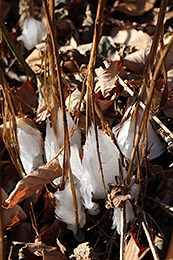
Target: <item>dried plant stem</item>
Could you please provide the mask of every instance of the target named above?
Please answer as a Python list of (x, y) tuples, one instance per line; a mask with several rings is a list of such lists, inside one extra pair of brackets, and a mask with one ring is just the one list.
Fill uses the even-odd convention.
[[(151, 112), (151, 116), (154, 121), (158, 124), (159, 124), (161, 128), (173, 138), (173, 134), (161, 121), (157, 116), (155, 116), (153, 111), (149, 111)], [(127, 84), (119, 77), (118, 78), (119, 83), (123, 86), (124, 90), (126, 91), (132, 96), (134, 95), (133, 91), (129, 88)], [(144, 111), (146, 107), (146, 106), (138, 97), (137, 101), (141, 108), (143, 108)]]
[[(169, 0), (162, 0), (159, 14), (158, 21), (153, 41), (148, 59), (144, 69), (143, 74), (142, 81), (139, 94), (140, 98), (144, 103), (147, 97), (146, 107), (144, 111), (135, 142), (130, 161), (130, 163), (127, 176), (127, 184), (129, 184), (133, 173), (134, 160), (137, 148), (139, 144), (142, 135), (142, 133), (144, 138), (142, 142), (144, 144), (145, 138), (147, 132), (149, 121), (149, 116), (151, 108), (151, 104), (154, 91), (155, 84), (156, 78), (157, 76), (164, 59), (169, 49), (170, 45), (170, 41), (169, 44), (169, 48), (167, 45), (165, 48), (158, 62), (153, 77), (152, 74), (152, 69), (155, 57), (158, 47), (160, 37), (162, 33), (163, 25), (163, 21), (168, 1)], [(138, 115), (140, 108), (138, 105), (133, 113)], [(140, 151), (141, 158), (142, 156), (143, 158), (144, 146), (143, 144)], [(147, 96), (148, 88), (147, 90), (147, 85), (150, 80), (150, 85), (148, 97)]]
[(96, 143), (97, 153), (99, 164), (100, 169), (99, 169), (101, 176), (102, 181), (105, 194), (105, 198), (106, 196), (106, 187), (104, 179), (103, 169), (102, 165), (101, 158), (99, 150), (99, 146), (98, 133), (96, 122), (95, 113), (95, 111), (93, 98), (93, 96), (91, 100), (92, 102), (91, 101), (92, 106), (93, 120), (93, 121), (95, 132)]
[(148, 59), (145, 66), (143, 73), (142, 81), (139, 95), (141, 100), (143, 101), (146, 99), (147, 91), (147, 86), (149, 79), (150, 81), (152, 77), (152, 73), (151, 72), (153, 67), (155, 56), (158, 48), (159, 40), (160, 42), (160, 37), (162, 33), (164, 16), (165, 16), (166, 9), (168, 2), (168, 0), (162, 0), (161, 3), (158, 19), (158, 20), (154, 36)]
[(91, 93), (93, 92), (94, 86), (94, 73), (96, 58), (97, 50), (101, 35), (102, 31), (103, 17), (104, 8), (107, 0), (99, 0), (97, 10), (94, 33), (90, 58), (88, 66), (87, 75), (87, 95), (86, 114), (86, 135), (88, 132), (89, 127), (91, 124), (91, 110), (92, 112), (91, 105)]
[[(2, 88), (3, 98), (3, 103), (4, 107), (2, 107), (2, 113), (4, 126), (3, 137), (4, 143), (5, 143), (9, 153), (12, 161), (16, 168), (18, 172), (20, 177), (22, 178), (25, 176), (23, 172), (22, 166), (20, 162), (19, 154), (19, 150), (17, 138), (16, 133), (16, 118), (13, 106), (11, 99), (12, 94), (8, 84), (3, 74), (1, 68), (0, 71), (0, 83)], [(10, 136), (8, 133), (6, 129), (7, 118), (9, 120), (9, 124)]]
[(125, 258), (125, 242), (126, 226), (126, 219), (125, 215), (126, 217), (125, 210), (125, 203), (124, 201), (121, 205), (121, 227), (120, 242), (120, 260), (124, 260)]
[(146, 104), (146, 107), (142, 117), (141, 122), (139, 129), (139, 131), (137, 134), (137, 138), (135, 142), (135, 145), (132, 152), (130, 163), (128, 171), (127, 179), (127, 183), (129, 183), (131, 179), (133, 172), (133, 164), (137, 147), (140, 141), (143, 131), (143, 130), (147, 123), (149, 119), (149, 112), (151, 108), (151, 104), (154, 90), (156, 79), (161, 66), (166, 55), (169, 49), (173, 42), (173, 36), (172, 36), (169, 42), (166, 46), (158, 62), (153, 76), (151, 82), (150, 86), (150, 90), (148, 96)]
[[(77, 201), (73, 176), (71, 171), (70, 162), (70, 145), (68, 133), (67, 121), (65, 107), (65, 102), (63, 88), (63, 84), (61, 72), (59, 55), (58, 44), (57, 46), (56, 36), (54, 28), (53, 18), (51, 21), (51, 18), (46, 1), (47, 0), (43, 0), (43, 4), (45, 12), (47, 19), (50, 36), (51, 36), (53, 51), (55, 65), (58, 81), (59, 88), (60, 102), (62, 112), (63, 128), (64, 149), (64, 155), (62, 173), (62, 183), (64, 187), (66, 179), (68, 173), (68, 175), (70, 182), (70, 186), (72, 191), (75, 210), (75, 218), (77, 230), (78, 230), (78, 212)], [(53, 1), (52, 3), (52, 8), (53, 6)]]
[(18, 50), (17, 50), (15, 45), (11, 37), (8, 32), (8, 31), (2, 21), (0, 17), (0, 30), (2, 33), (3, 37), (5, 40), (10, 49), (17, 60), (24, 69), (26, 73), (30, 76), (33, 81), (36, 82), (36, 76), (32, 69), (29, 66), (25, 61), (23, 57)]
[[(2, 211), (2, 207), (0, 207), (0, 259), (3, 260), (4, 260), (4, 229), (3, 224)], [(0, 164), (0, 202), (2, 202), (2, 195), (1, 191), (2, 183), (2, 164)], [(2, 154), (0, 154), (0, 163), (2, 160)], [(0, 151), (2, 151), (1, 142), (0, 143)]]
[(144, 213), (144, 220), (142, 222), (142, 226), (146, 235), (151, 251), (153, 256), (154, 260), (160, 260), (159, 256), (154, 245), (152, 241), (151, 236), (147, 227), (146, 222), (145, 224), (146, 220), (145, 220), (146, 218)]
[(29, 12), (30, 18), (34, 18), (34, 1), (33, 0), (29, 0)]
[(140, 256), (137, 260), (141, 260), (145, 257), (143, 256), (147, 256), (145, 255), (150, 251), (150, 247), (146, 249)]

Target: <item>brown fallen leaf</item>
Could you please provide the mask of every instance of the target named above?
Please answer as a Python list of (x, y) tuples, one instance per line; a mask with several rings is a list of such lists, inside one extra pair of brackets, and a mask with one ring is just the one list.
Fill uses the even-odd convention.
[(37, 106), (37, 95), (35, 91), (33, 86), (32, 85), (28, 79), (27, 81), (23, 83), (20, 87), (16, 89), (16, 98), (19, 103), (20, 103), (24, 114), (32, 113), (36, 110)]
[[(61, 232), (61, 230), (59, 226), (59, 220), (56, 219), (52, 225), (50, 227), (50, 223), (45, 223), (41, 229), (40, 230), (40, 235), (41, 239), (44, 243), (48, 245), (57, 246), (57, 240)], [(47, 225), (47, 229), (46, 227)]]
[[(15, 205), (12, 209), (6, 209), (2, 208), (2, 216), (3, 226), (6, 228), (14, 226), (17, 223), (21, 221), (23, 221), (28, 217), (19, 205)], [(0, 189), (1, 193), (1, 197), (2, 201), (3, 201), (8, 198), (8, 196), (2, 188)]]
[(147, 50), (142, 49), (131, 54), (125, 57), (124, 61), (123, 61), (126, 68), (132, 71), (134, 71), (134, 72), (142, 75), (144, 67), (148, 58), (149, 52), (150, 52), (150, 48), (145, 49)]
[[(115, 1), (114, 6), (115, 6), (115, 10), (118, 11), (125, 13), (126, 15), (135, 16), (140, 16), (144, 13), (147, 12), (152, 9), (156, 1), (157, 0), (143, 0), (133, 1), (125, 0), (120, 3), (118, 1)], [(118, 6), (117, 3), (117, 2), (118, 2)]]
[(140, 245), (138, 240), (135, 237), (133, 233), (132, 232), (130, 240), (127, 245), (125, 252), (125, 260), (137, 260), (144, 251), (146, 249)]
[(61, 176), (61, 168), (58, 159), (54, 159), (49, 163), (39, 166), (37, 169), (30, 173), (25, 177), (18, 182), (15, 188), (7, 199), (4, 201), (2, 205), (6, 208), (10, 208), (14, 206), (18, 203), (22, 201), (33, 194), (36, 191), (40, 189), (45, 185), (49, 183), (56, 178)]
[[(56, 247), (49, 246), (42, 242), (39, 235), (37, 235), (34, 243), (26, 243), (19, 251), (19, 259), (22, 259), (26, 257), (31, 254), (33, 254), (37, 256), (42, 256), (44, 260), (45, 259), (50, 260), (58, 259), (62, 260), (66, 259), (66, 256), (56, 250)], [(28, 258), (31, 259), (33, 258)]]
[(150, 46), (152, 42), (152, 38), (146, 33), (143, 32), (139, 30), (139, 31), (134, 29), (130, 29), (118, 30), (117, 32), (117, 28), (116, 26), (114, 30), (114, 27), (111, 31), (111, 35), (115, 43), (126, 44), (124, 45), (133, 46), (137, 48), (135, 49), (144, 49), (149, 46)]
[(70, 256), (70, 259), (81, 259), (79, 260), (86, 259), (92, 259), (90, 255), (91, 253), (91, 248), (89, 246), (89, 242), (85, 242), (85, 243), (80, 244), (73, 250), (74, 254)]
[(49, 191), (47, 191), (44, 195), (43, 199), (44, 201), (44, 213), (43, 217), (42, 222), (46, 221), (52, 218), (54, 215), (55, 200), (54, 193), (53, 193)]
[(127, 194), (123, 195), (122, 192), (125, 192), (125, 188), (124, 187), (117, 184), (109, 184), (108, 197), (107, 195), (106, 207), (107, 209), (112, 208), (116, 208), (120, 206), (123, 202), (129, 199), (131, 199), (131, 195), (129, 194)]
[(38, 49), (34, 49), (33, 51), (26, 59), (27, 64), (29, 65), (34, 72), (38, 74), (41, 73), (44, 67), (44, 53), (43, 51)]
[(102, 94), (104, 98), (106, 98), (111, 95), (110, 94), (111, 90), (115, 88), (116, 87), (115, 83), (118, 75), (123, 78), (125, 75), (125, 71), (122, 66), (122, 63), (118, 61), (112, 61), (108, 64), (108, 68), (103, 69), (102, 67), (96, 69), (97, 81), (95, 87), (95, 93), (101, 91)]
[(10, 242), (15, 241), (23, 242), (28, 243), (26, 242), (31, 242), (33, 238), (32, 237), (32, 229), (31, 224), (26, 222), (23, 222), (18, 224), (13, 227), (8, 228), (6, 232), (8, 237), (8, 241)]

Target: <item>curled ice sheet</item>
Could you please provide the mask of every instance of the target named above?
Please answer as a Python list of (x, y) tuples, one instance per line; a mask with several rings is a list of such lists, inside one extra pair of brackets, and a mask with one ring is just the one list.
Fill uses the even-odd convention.
[(46, 134), (44, 147), (45, 151), (45, 155), (46, 159), (47, 162), (51, 160), (58, 152), (61, 147), (60, 140), (57, 138), (53, 129), (53, 127), (51, 127), (49, 119), (48, 118), (46, 125)]
[[(50, 124), (50, 122), (48, 119), (46, 124), (46, 128), (45, 147), (44, 145), (45, 150), (45, 154), (46, 160), (47, 162), (51, 160), (58, 152), (59, 150), (63, 145), (63, 130), (62, 113), (61, 109), (58, 110), (57, 123), (57, 136), (56, 136), (54, 131)], [(70, 143), (71, 145), (76, 144), (79, 150), (80, 148), (81, 150), (81, 133), (79, 129), (77, 128), (74, 133), (74, 134)], [(67, 118), (67, 122), (69, 130), (70, 130), (73, 124), (73, 121), (71, 117), (67, 112), (66, 114)]]
[[(118, 135), (117, 142), (118, 143), (120, 148), (126, 157), (130, 160), (133, 147), (135, 128), (135, 117), (131, 124), (131, 115), (123, 124)], [(148, 156), (148, 160), (152, 160), (156, 158), (161, 155), (164, 151), (164, 146), (159, 139), (156, 134), (152, 127), (151, 123), (149, 123), (148, 132), (148, 148), (152, 145), (150, 152)], [(116, 131), (119, 125), (116, 125), (112, 130), (112, 131), (116, 136)], [(140, 123), (140, 119), (142, 118), (142, 114), (141, 112), (140, 118), (137, 123), (137, 131), (138, 131)], [(131, 112), (131, 114), (132, 114), (134, 107)]]
[[(64, 190), (62, 191), (58, 191), (58, 190), (54, 193), (55, 197), (55, 201), (56, 205), (55, 209), (55, 213), (58, 218), (67, 224), (67, 228), (73, 231), (73, 233), (75, 237), (78, 241), (82, 241), (84, 237), (83, 236), (80, 230), (80, 233), (77, 232), (77, 228), (75, 220), (75, 208), (74, 206), (72, 194), (69, 182), (66, 182), (66, 185)], [(77, 188), (76, 191), (76, 195), (78, 208), (78, 212), (79, 226), (78, 225), (79, 230), (84, 226), (86, 222), (86, 218), (80, 194), (80, 193)]]
[[(121, 210), (118, 206), (118, 208), (114, 208), (114, 211), (112, 219), (113, 223), (112, 221), (112, 227), (110, 228), (114, 229), (116, 228), (118, 233), (120, 234), (121, 228)], [(126, 202), (125, 200), (126, 219), (126, 223), (128, 223), (133, 220), (134, 216), (134, 215), (131, 203), (127, 200)]]
[[(89, 130), (88, 134), (84, 148), (84, 153), (82, 163), (83, 166), (90, 175), (91, 182), (93, 186), (93, 198), (96, 199), (104, 198), (105, 194), (101, 177), (100, 168), (97, 154), (96, 143), (94, 127), (92, 125)], [(106, 187), (107, 187), (109, 183), (115, 183), (115, 175), (119, 175), (118, 160), (119, 156), (119, 152), (115, 145), (113, 143), (110, 137), (100, 130), (98, 130), (99, 149), (100, 153), (103, 171), (104, 179)], [(126, 177), (125, 175), (124, 178)]]
[(30, 18), (26, 18), (24, 22), (24, 28), (22, 32), (22, 34), (19, 38), (23, 41), (24, 45), (27, 50), (31, 50), (33, 48), (42, 41), (42, 40), (46, 33), (46, 29), (45, 25), (41, 22), (33, 18), (29, 19)]
[(95, 215), (99, 213), (100, 211), (100, 209), (99, 204), (93, 202), (92, 199), (93, 195), (92, 195), (96, 188), (97, 187), (95, 182), (93, 179), (91, 174), (85, 169), (81, 163), (81, 160), (79, 156), (79, 152), (77, 146), (76, 145), (72, 146), (71, 147), (71, 160), (70, 158), (71, 167), (73, 175), (77, 178), (78, 183), (75, 184), (80, 192), (85, 208), (88, 209), (90, 214)]
[(17, 120), (17, 137), (19, 145), (20, 158), (24, 169), (26, 174), (30, 173), (31, 172), (40, 165), (43, 164), (43, 140), (41, 135), (38, 129), (31, 126), (21, 118)]

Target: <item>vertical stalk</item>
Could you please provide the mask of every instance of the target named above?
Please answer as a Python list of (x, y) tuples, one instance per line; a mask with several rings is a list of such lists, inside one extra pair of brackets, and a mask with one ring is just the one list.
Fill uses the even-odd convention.
[(125, 210), (125, 203), (124, 201), (121, 205), (121, 227), (120, 242), (120, 260), (125, 260), (125, 242), (126, 226), (126, 219), (125, 215), (126, 217)]
[(86, 81), (87, 87), (87, 95), (86, 114), (86, 135), (88, 134), (88, 130), (90, 125), (91, 125), (91, 110), (92, 112), (91, 103), (91, 96), (90, 91), (92, 94), (94, 87), (94, 73), (96, 58), (97, 50), (98, 46), (101, 36), (102, 32), (103, 18), (104, 8), (106, 4), (107, 0), (99, 0), (97, 10), (94, 33), (90, 58), (88, 66), (87, 75), (87, 83)]
[(67, 173), (70, 181), (70, 186), (72, 191), (75, 210), (75, 216), (77, 231), (78, 229), (78, 214), (77, 201), (73, 176), (71, 171), (70, 162), (70, 145), (68, 133), (67, 118), (66, 119), (65, 102), (63, 88), (63, 84), (61, 72), (59, 55), (58, 44), (57, 46), (56, 36), (54, 28), (54, 25), (51, 19), (46, 0), (43, 0), (43, 4), (45, 12), (47, 19), (50, 36), (51, 36), (53, 51), (55, 66), (57, 75), (59, 90), (60, 100), (60, 104), (62, 112), (63, 127), (63, 131), (64, 151), (64, 156), (62, 172), (62, 184), (64, 185), (67, 175)]

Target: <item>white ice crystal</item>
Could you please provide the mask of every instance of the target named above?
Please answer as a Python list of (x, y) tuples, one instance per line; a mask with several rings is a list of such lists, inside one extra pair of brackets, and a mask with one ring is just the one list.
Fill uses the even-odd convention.
[[(118, 206), (117, 208), (114, 208), (114, 214), (113, 212), (112, 222), (113, 220), (112, 227), (110, 228), (115, 229), (115, 227), (117, 231), (120, 235), (121, 227), (121, 210)], [(133, 210), (130, 201), (126, 200), (128, 201), (125, 201), (125, 205), (126, 219), (126, 223), (128, 223), (133, 220), (134, 216)]]
[[(82, 162), (83, 166), (87, 171), (90, 175), (91, 181), (93, 184), (94, 189), (93, 192), (93, 198), (96, 199), (104, 198), (105, 196), (102, 179), (101, 178), (100, 167), (98, 159), (97, 151), (96, 146), (96, 141), (94, 128), (95, 127), (91, 126), (88, 132), (88, 135), (85, 144), (84, 149), (84, 153)], [(107, 188), (109, 183), (115, 183), (115, 176), (120, 174), (119, 173), (118, 164), (119, 152), (115, 145), (113, 143), (110, 137), (102, 131), (98, 129), (99, 150), (101, 158), (102, 165), (105, 184)]]
[(40, 165), (43, 164), (43, 140), (41, 135), (38, 129), (34, 128), (28, 124), (27, 124), (22, 118), (17, 120), (17, 136), (19, 147), (20, 158), (24, 169), (26, 174), (30, 173), (31, 172)]
[[(82, 232), (80, 230), (85, 224), (86, 222), (86, 215), (85, 215), (83, 206), (80, 194), (80, 193), (77, 188), (76, 190), (76, 194), (78, 210), (78, 228), (76, 225), (75, 216), (75, 209), (72, 194), (69, 182), (67, 180), (65, 187), (66, 188), (62, 191), (57, 190), (54, 194), (55, 196), (55, 201), (56, 205), (55, 209), (55, 213), (58, 218), (64, 222), (67, 223), (67, 228), (73, 231), (73, 233), (75, 237), (78, 241), (82, 241), (84, 237), (83, 236)], [(78, 229), (79, 227), (79, 232), (78, 234)]]
[[(134, 136), (135, 130), (135, 117), (132, 122), (131, 124), (131, 116), (123, 123), (123, 124), (118, 135), (117, 142), (121, 150), (128, 159), (130, 160), (132, 151), (133, 149)], [(159, 139), (152, 127), (151, 123), (149, 123), (148, 132), (147, 130), (148, 136), (148, 149), (152, 144), (151, 150), (148, 156), (148, 160), (152, 160), (156, 158), (161, 155), (164, 151), (164, 146)], [(140, 113), (140, 117), (138, 117), (136, 132), (137, 130), (138, 132), (140, 123), (142, 117), (142, 113)], [(116, 131), (119, 125), (116, 125), (112, 130), (112, 131), (116, 136)], [(131, 112), (131, 115), (134, 109), (134, 106)]]
[(79, 156), (79, 152), (77, 146), (75, 145), (73, 146), (71, 146), (71, 156), (70, 160), (72, 172), (75, 177), (77, 178), (78, 182), (78, 188), (80, 192), (81, 196), (83, 200), (83, 203), (86, 209), (88, 209), (90, 214), (95, 215), (99, 213), (100, 211), (99, 204), (94, 203), (92, 200), (93, 195), (92, 195), (96, 188), (96, 184), (92, 177), (92, 176), (85, 168), (81, 163), (81, 160)]
[[(50, 123), (50, 121), (48, 120), (47, 119), (46, 128), (45, 146), (44, 144), (45, 151), (45, 155), (46, 159), (47, 162), (51, 160), (58, 152), (59, 150), (63, 145), (63, 128), (62, 113), (61, 109), (58, 110), (57, 123), (57, 136), (56, 136), (52, 126), (51, 128)], [(71, 145), (76, 144), (79, 150), (81, 149), (81, 134), (79, 129), (77, 128), (76, 128), (71, 141)], [(67, 112), (66, 114), (67, 118), (67, 122), (69, 130), (70, 130), (73, 124), (73, 121), (71, 117)]]
[(22, 34), (19, 38), (23, 41), (24, 45), (27, 50), (31, 50), (33, 48), (38, 44), (41, 42), (44, 37), (46, 33), (46, 29), (45, 25), (41, 22), (33, 18), (26, 18), (24, 22), (24, 28), (22, 32)]

